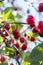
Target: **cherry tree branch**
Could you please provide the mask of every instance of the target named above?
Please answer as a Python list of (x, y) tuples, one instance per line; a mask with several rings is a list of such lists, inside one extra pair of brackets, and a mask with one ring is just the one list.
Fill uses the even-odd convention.
[[(18, 51), (19, 53), (19, 51), (14, 45), (14, 43), (12, 43), (12, 48), (14, 49), (15, 53), (15, 60), (17, 61), (18, 65), (20, 65), (20, 63), (16, 55), (16, 51)], [(4, 42), (6, 43), (6, 46), (10, 48), (9, 43), (7, 38), (3, 36), (3, 34), (1, 30), (0, 29), (0, 33), (2, 37), (4, 37)]]

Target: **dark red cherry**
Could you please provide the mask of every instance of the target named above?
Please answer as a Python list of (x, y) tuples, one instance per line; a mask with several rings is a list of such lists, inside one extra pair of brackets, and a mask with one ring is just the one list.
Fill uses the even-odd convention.
[(25, 42), (25, 38), (23, 37), (21, 37), (20, 40), (21, 43), (24, 43)]
[(19, 47), (19, 43), (18, 42), (13, 45), (16, 46), (18, 49)]
[(5, 27), (8, 31), (10, 28), (10, 24), (6, 23), (8, 24), (5, 24)]
[(22, 44), (21, 48), (23, 51), (27, 49), (27, 45), (26, 44)]

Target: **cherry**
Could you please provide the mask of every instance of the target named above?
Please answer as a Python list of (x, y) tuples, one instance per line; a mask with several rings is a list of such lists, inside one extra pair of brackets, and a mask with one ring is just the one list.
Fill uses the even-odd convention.
[(20, 36), (20, 34), (18, 34), (13, 36), (15, 37), (13, 38), (18, 39)]
[(12, 32), (13, 35), (16, 35), (18, 33), (18, 29), (14, 29)]
[(2, 32), (6, 31), (4, 30), (6, 29), (2, 29)]
[(31, 37), (29, 38), (31, 42), (34, 42), (35, 40), (35, 38)]
[(27, 46), (26, 44), (22, 44), (21, 48), (23, 51), (26, 50)]
[(4, 31), (6, 32), (3, 32), (3, 34), (5, 37), (8, 36), (8, 32)]
[(42, 37), (43, 37), (43, 21), (39, 21), (37, 27), (38, 34)]
[(28, 22), (26, 23), (30, 25), (30, 27), (34, 27), (35, 26), (34, 17), (32, 15), (28, 15), (30, 16), (27, 16), (26, 22)]
[(25, 42), (25, 38), (23, 37), (21, 37), (20, 40), (21, 43), (24, 43)]
[(6, 23), (8, 24), (5, 24), (5, 27), (8, 31), (10, 28), (10, 24)]
[(4, 29), (2, 29), (3, 35), (3, 36), (7, 37), (5, 36), (8, 36), (8, 32)]
[(15, 65), (12, 63), (10, 63), (10, 65)]
[(39, 21), (37, 27), (39, 29), (43, 29), (43, 21)]
[(1, 56), (0, 59), (1, 62), (4, 62), (5, 61), (5, 57), (3, 56)]
[(43, 12), (43, 3), (40, 3), (38, 7), (38, 11), (41, 12)]
[(38, 30), (38, 34), (42, 37), (43, 37), (43, 30), (39, 29)]
[(33, 27), (32, 30), (33, 33), (37, 33), (37, 28), (35, 27)]
[(19, 46), (18, 42), (13, 45), (16, 46), (18, 49), (19, 47)]
[(20, 33), (19, 33), (18, 29), (14, 29), (12, 32), (12, 34), (13, 34), (15, 39), (18, 39), (20, 37)]

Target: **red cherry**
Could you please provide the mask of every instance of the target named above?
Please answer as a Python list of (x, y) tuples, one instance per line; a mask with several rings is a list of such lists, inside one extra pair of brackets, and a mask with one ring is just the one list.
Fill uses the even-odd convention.
[(38, 34), (42, 37), (43, 37), (43, 30), (39, 29), (38, 30)]
[(16, 29), (15, 28), (12, 32), (12, 34), (13, 34), (15, 39), (18, 39), (20, 36), (20, 34), (18, 30)]
[(4, 31), (3, 34), (5, 37), (8, 36), (8, 32), (6, 31)]
[(30, 26), (30, 27), (34, 27), (35, 26), (34, 17), (31, 15), (29, 15), (26, 20), (27, 24), (31, 25)]
[(23, 51), (27, 49), (27, 45), (26, 44), (22, 44), (21, 48)]
[(35, 27), (33, 27), (32, 30), (33, 33), (36, 33), (37, 32), (37, 28)]
[(20, 36), (20, 34), (18, 34), (13, 36), (15, 37), (13, 38), (18, 39)]
[(38, 34), (42, 37), (43, 37), (43, 21), (39, 21), (37, 27)]
[(10, 63), (10, 65), (15, 65), (12, 63)]
[(35, 40), (35, 38), (31, 37), (29, 38), (31, 42), (34, 42)]
[(3, 35), (3, 36), (7, 37), (5, 36), (8, 36), (8, 32), (4, 29), (2, 29)]
[(13, 45), (16, 46), (18, 48), (19, 48), (19, 44), (17, 43)]
[(5, 57), (1, 56), (0, 59), (1, 62), (4, 62), (5, 61)]
[(4, 30), (6, 29), (2, 29), (2, 32), (6, 31)]
[(18, 29), (14, 29), (12, 32), (13, 35), (16, 35), (18, 33)]
[(41, 12), (43, 12), (43, 3), (40, 3), (38, 7), (38, 11)]
[(10, 28), (10, 24), (6, 23), (8, 24), (5, 24), (5, 27), (8, 31)]
[(43, 21), (39, 21), (37, 27), (38, 34), (42, 37), (43, 37)]
[(39, 29), (43, 29), (43, 21), (39, 21), (37, 27)]
[(23, 37), (21, 37), (20, 40), (21, 43), (24, 43), (25, 42), (25, 38)]

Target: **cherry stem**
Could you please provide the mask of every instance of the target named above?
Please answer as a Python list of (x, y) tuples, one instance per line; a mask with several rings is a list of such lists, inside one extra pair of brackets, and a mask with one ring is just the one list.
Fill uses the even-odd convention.
[(24, 24), (29, 25), (27, 23), (19, 22), (14, 22), (12, 23), (8, 23), (11, 24)]

